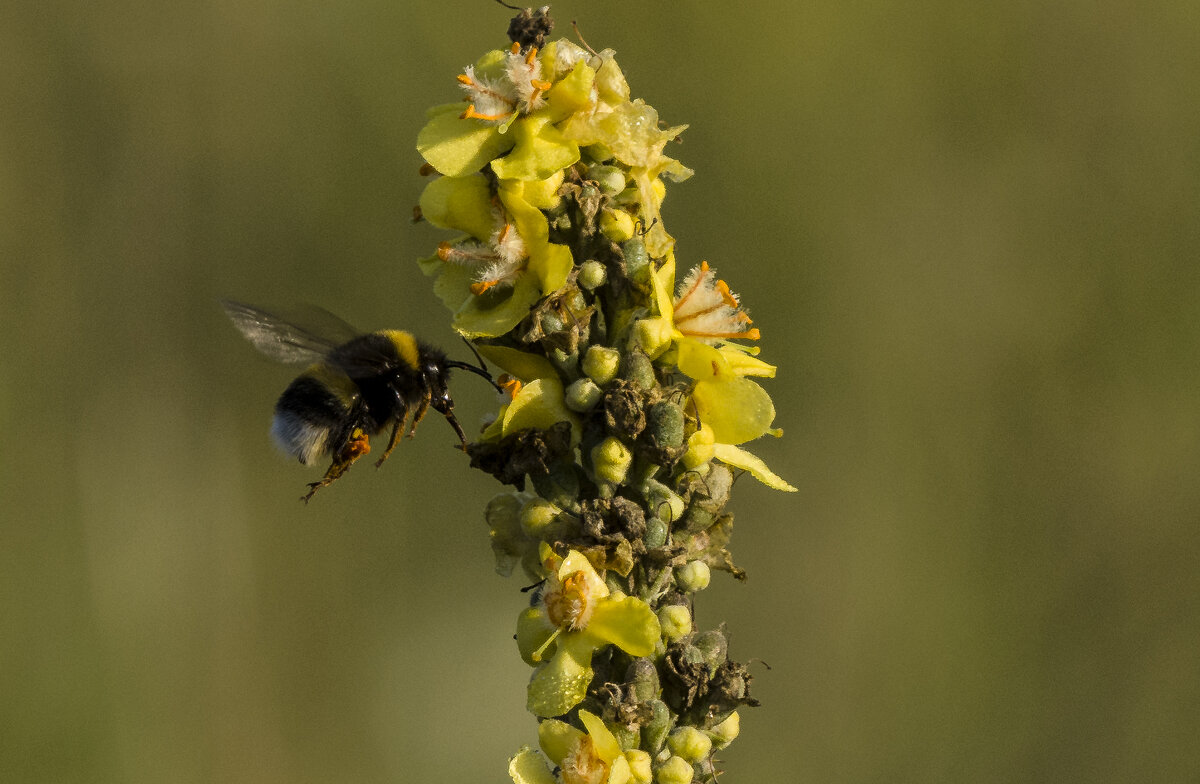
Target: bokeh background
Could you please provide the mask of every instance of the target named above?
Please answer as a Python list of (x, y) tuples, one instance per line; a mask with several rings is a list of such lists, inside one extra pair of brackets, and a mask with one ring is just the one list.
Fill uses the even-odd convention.
[[(769, 384), (787, 437), (754, 448), (801, 492), (779, 495), (748, 480), (737, 486), (735, 552), (750, 581), (717, 579), (698, 604), (702, 624), (730, 621), (736, 658), (753, 659), (761, 708), (744, 712), (742, 738), (723, 755), (730, 782), (1197, 782), (1200, 772), (1200, 12), (1192, 0), (1016, 2), (559, 2), (559, 33), (575, 18), (593, 47), (614, 47), (634, 89), (670, 123), (692, 123), (674, 153), (698, 173), (671, 191), (664, 209), (683, 264), (709, 259), (749, 304), (780, 377)], [(259, 358), (225, 321), (216, 299), (321, 304), (367, 329), (400, 326), (454, 349), (446, 318), (414, 264), (441, 236), (408, 220), (421, 186), (413, 143), (427, 106), (457, 97), (453, 76), (480, 53), (503, 43), (508, 12), (488, 2), (198, 2), (15, 0), (0, 11), (0, 780), (21, 783), (506, 781), (506, 757), (536, 736), (522, 705), (526, 672), (509, 641), (522, 596), (494, 573), (480, 509), (500, 486), (468, 471), (447, 427), (433, 419), (377, 473), (361, 468), (305, 508), (296, 499), (313, 475), (274, 453), (266, 434), (272, 404), (290, 372)], [(466, 379), (455, 390), (462, 419), (474, 422), (492, 402), (484, 385)]]

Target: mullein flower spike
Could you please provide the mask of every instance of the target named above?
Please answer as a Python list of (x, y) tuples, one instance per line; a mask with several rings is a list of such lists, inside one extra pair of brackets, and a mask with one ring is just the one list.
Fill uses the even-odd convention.
[(501, 370), (499, 406), (469, 447), (472, 464), (515, 488), (494, 497), (485, 510), (498, 572), (507, 576), (518, 566), (537, 587), (515, 626), (518, 652), (531, 669), (526, 708), (537, 717), (540, 752), (525, 747), (509, 763), (516, 784), (639, 784), (716, 780), (713, 753), (728, 746), (740, 730), (739, 707), (756, 705), (745, 666), (729, 658), (725, 628), (698, 630), (692, 612), (693, 596), (708, 587), (713, 570), (744, 577), (728, 550), (734, 516), (727, 510), (734, 469), (743, 469), (773, 489), (796, 490), (740, 445), (766, 435), (779, 436), (772, 399), (756, 379), (772, 378), (777, 368), (758, 358), (760, 337), (740, 299), (705, 261), (676, 280), (675, 242), (661, 216), (667, 181), (680, 182), (693, 172), (665, 152), (686, 126), (661, 126), (656, 110), (632, 94), (612, 50), (593, 51), (566, 40), (544, 41), (551, 24), (544, 9), (522, 11), (510, 28), (514, 44), (486, 53), (456, 77), (465, 100), (432, 108), (416, 144), (432, 175), (420, 197), (420, 217), (451, 233), (420, 264), (459, 333), (475, 342), (481, 355)]

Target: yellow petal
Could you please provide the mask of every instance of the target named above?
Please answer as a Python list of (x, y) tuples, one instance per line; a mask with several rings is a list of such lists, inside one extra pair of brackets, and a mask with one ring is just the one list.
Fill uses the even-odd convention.
[(496, 127), (476, 120), (464, 120), (459, 117), (468, 105), (464, 102), (437, 107), (429, 113), (430, 119), (418, 134), (417, 149), (429, 164), (443, 174), (451, 176), (464, 176), (475, 172), (513, 146), (515, 139), (500, 134)]
[(579, 710), (579, 717), (592, 741), (598, 756), (610, 765), (621, 753), (620, 745), (615, 737), (600, 718), (585, 710)]
[(591, 596), (594, 600), (599, 600), (609, 596), (610, 592), (608, 588), (586, 556), (572, 549), (563, 560), (558, 570), (558, 576), (561, 581), (574, 574), (579, 573), (583, 574)]
[(586, 733), (558, 719), (548, 719), (538, 724), (538, 733), (539, 745), (547, 757), (557, 765), (561, 765), (573, 748), (584, 739)]
[(717, 444), (714, 448), (716, 458), (729, 465), (747, 470), (757, 479), (764, 484), (774, 489), (795, 493), (797, 489), (772, 472), (761, 459), (735, 446), (727, 444)]
[(645, 602), (635, 597), (626, 596), (620, 599), (607, 599), (598, 603), (593, 612), (585, 631), (588, 636), (601, 643), (614, 644), (633, 656), (650, 656), (661, 634), (658, 618)]
[(556, 780), (543, 759), (536, 751), (526, 746), (521, 749), (509, 762), (509, 774), (515, 784), (556, 784)]
[(466, 232), (478, 240), (486, 243), (495, 228), (496, 220), (491, 207), (489, 188), (486, 180), (481, 174), (474, 174), (464, 177), (437, 177), (427, 184), (420, 197), (421, 213), (425, 220), (437, 227)]
[(527, 709), (538, 717), (551, 717), (563, 715), (584, 699), (593, 674), (590, 664), (594, 646), (581, 634), (564, 633), (557, 639), (558, 651), (551, 661), (534, 671), (527, 690)]
[(566, 421), (572, 425), (572, 442), (577, 443), (582, 431), (579, 417), (565, 406), (561, 382), (554, 378), (542, 378), (523, 385), (516, 397), (507, 408), (502, 418), (502, 432), (506, 435), (529, 428), (547, 430), (559, 422)]
[(758, 438), (768, 432), (775, 415), (773, 403), (764, 389), (756, 383), (745, 378), (735, 377), (729, 380), (697, 382), (692, 398), (701, 422), (712, 427), (716, 444), (738, 444)]
[(542, 356), (507, 347), (491, 345), (481, 345), (476, 348), (484, 358), (504, 371), (526, 383), (542, 378), (557, 378), (557, 372), (549, 360)]

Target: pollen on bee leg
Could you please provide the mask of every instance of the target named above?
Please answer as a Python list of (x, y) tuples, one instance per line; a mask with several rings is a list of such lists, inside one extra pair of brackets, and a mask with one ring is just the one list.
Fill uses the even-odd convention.
[(352, 462), (369, 453), (370, 449), (369, 436), (360, 428), (356, 428), (353, 432), (350, 439), (345, 446), (343, 450), (343, 456), (348, 462)]

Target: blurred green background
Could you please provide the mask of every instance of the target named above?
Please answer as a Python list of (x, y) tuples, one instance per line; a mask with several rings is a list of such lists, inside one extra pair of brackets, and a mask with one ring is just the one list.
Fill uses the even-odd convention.
[[(702, 624), (730, 620), (736, 658), (757, 658), (755, 688), (764, 705), (743, 715), (743, 737), (723, 755), (731, 782), (1197, 782), (1200, 774), (1200, 37), (1196, 2), (910, 3), (868, 0), (848, 3), (558, 3), (559, 33), (576, 18), (593, 47), (614, 47), (634, 89), (670, 122), (692, 124), (674, 153), (698, 173), (671, 191), (664, 209), (683, 265), (709, 259), (749, 305), (780, 374), (770, 385), (787, 438), (754, 446), (799, 494), (739, 483), (735, 553), (750, 582), (717, 579), (698, 604)], [(446, 425), (432, 420), (377, 473), (361, 468), (305, 508), (296, 499), (314, 475), (275, 454), (266, 433), (272, 405), (291, 374), (259, 358), (223, 318), (219, 296), (269, 304), (317, 302), (368, 329), (398, 326), (455, 349), (446, 318), (414, 264), (442, 235), (408, 221), (421, 186), (413, 143), (427, 106), (455, 98), (458, 69), (503, 40), (509, 13), (489, 2), (16, 2), (0, 8), (0, 781), (13, 782), (504, 782), (507, 756), (536, 737), (511, 637), (521, 584), (494, 576), (481, 508), (500, 486), (468, 472)], [(474, 422), (492, 403), (485, 385), (466, 379), (455, 390), (461, 419)]]

